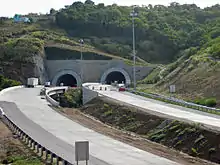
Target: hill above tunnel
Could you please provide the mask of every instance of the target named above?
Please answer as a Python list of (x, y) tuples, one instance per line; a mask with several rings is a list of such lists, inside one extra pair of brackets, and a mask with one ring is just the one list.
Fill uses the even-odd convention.
[[(90, 0), (84, 3), (80, 2), (76, 2), (58, 11), (51, 9), (50, 14), (45, 15), (27, 14), (26, 16), (32, 19), (32, 23), (28, 24), (22, 23), (13, 23), (13, 19), (1, 18), (0, 23), (0, 45), (1, 73), (7, 77), (25, 82), (26, 77), (43, 75), (44, 71), (42, 64), (44, 58), (51, 60), (71, 60), (80, 59), (81, 49), (84, 55), (84, 60), (103, 60), (120, 59), (132, 65), (132, 21), (129, 15), (133, 8), (128, 6), (106, 5), (102, 3), (96, 4)], [(144, 84), (158, 83), (156, 87), (161, 92), (167, 91), (167, 87), (171, 84), (176, 84), (178, 90), (177, 95), (188, 99), (208, 97), (214, 97), (219, 100), (218, 74), (220, 55), (220, 44), (219, 40), (220, 34), (220, 6), (213, 4), (213, 6), (202, 9), (194, 4), (187, 4), (181, 5), (173, 1), (169, 6), (158, 5), (154, 6), (151, 5), (134, 8), (138, 15), (135, 19), (135, 26), (137, 59), (142, 65), (157, 64), (161, 64), (150, 76), (145, 79)], [(82, 50), (79, 41), (82, 37), (84, 41)]]

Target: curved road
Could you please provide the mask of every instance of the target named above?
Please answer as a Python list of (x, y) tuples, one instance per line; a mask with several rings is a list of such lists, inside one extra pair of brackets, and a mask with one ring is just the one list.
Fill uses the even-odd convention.
[(94, 85), (96, 91), (103, 96), (105, 96), (115, 100), (121, 103), (126, 103), (124, 104), (134, 106), (139, 108), (143, 111), (149, 113), (159, 116), (176, 120), (178, 120), (190, 123), (199, 123), (203, 125), (205, 127), (209, 129), (220, 131), (220, 116), (192, 109), (186, 108), (179, 106), (170, 104), (155, 100), (146, 98), (142, 96), (137, 95), (127, 92), (122, 92), (107, 90), (108, 91), (100, 90), (100, 86), (111, 88), (109, 85), (105, 85), (95, 84), (95, 83), (91, 85), (87, 84), (91, 90)]
[[(90, 159), (89, 164), (92, 165), (160, 165), (173, 165), (178, 163), (173, 162), (169, 160), (152, 154), (141, 150), (118, 141), (98, 133), (94, 131), (84, 127), (63, 116), (51, 109), (48, 105), (48, 103), (39, 96), (40, 88), (22, 88), (9, 91), (0, 96), (0, 105), (4, 110), (7, 116), (15, 122), (19, 126), (30, 135), (37, 141), (44, 145), (49, 149), (62, 156), (71, 163), (75, 163), (74, 156), (74, 145), (75, 141), (80, 140), (88, 140), (90, 143)], [(16, 103), (16, 105), (12, 103), (7, 102), (12, 102)]]

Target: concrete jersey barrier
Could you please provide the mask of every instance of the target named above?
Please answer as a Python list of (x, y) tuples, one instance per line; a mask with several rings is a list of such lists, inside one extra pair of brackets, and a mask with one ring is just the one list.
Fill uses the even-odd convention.
[(45, 96), (47, 101), (52, 105), (56, 107), (59, 107), (59, 102), (58, 102), (52, 98), (50, 96), (51, 93), (54, 93), (54, 91), (57, 92), (55, 91), (66, 90), (69, 88), (67, 87), (54, 87), (52, 88), (46, 89), (46, 93)]
[(26, 87), (23, 85), (19, 85), (21, 86), (15, 86), (4, 89), (0, 91), (0, 95), (2, 95), (8, 92), (9, 91), (21, 88), (22, 88)]

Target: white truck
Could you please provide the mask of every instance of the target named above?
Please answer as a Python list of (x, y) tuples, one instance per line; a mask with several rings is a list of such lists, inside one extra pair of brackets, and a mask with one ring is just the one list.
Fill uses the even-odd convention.
[(28, 78), (27, 83), (27, 87), (34, 87), (38, 85), (38, 78)]

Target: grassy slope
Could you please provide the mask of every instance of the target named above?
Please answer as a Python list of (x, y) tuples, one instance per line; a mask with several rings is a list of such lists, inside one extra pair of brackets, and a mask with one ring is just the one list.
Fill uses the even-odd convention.
[[(69, 38), (66, 32), (47, 21), (34, 23), (30, 25), (26, 24), (16, 24), (11, 21), (8, 21), (4, 23), (6, 24), (0, 25), (0, 32), (2, 33), (1, 36), (8, 39), (8, 41), (4, 43), (9, 43), (15, 40), (15, 39), (19, 39), (24, 38), (28, 40), (33, 39), (40, 39), (36, 41), (43, 43), (41, 46), (56, 47), (64, 49), (67, 49), (75, 51), (80, 52), (80, 43), (78, 42), (78, 38)], [(83, 46), (83, 52), (89, 52), (103, 56), (111, 57), (111, 58), (115, 59), (128, 60), (123, 58), (119, 55), (115, 55), (104, 52), (99, 50), (92, 46), (85, 43)], [(40, 45), (38, 51), (42, 50)], [(142, 62), (144, 61), (140, 59), (141, 63)]]
[[(166, 66), (168, 68), (160, 75), (164, 76), (160, 81), (153, 85), (141, 84), (139, 86), (140, 90), (162, 93), (166, 95), (170, 95), (168, 90), (169, 85), (174, 84), (176, 85), (176, 94), (172, 94), (179, 98), (192, 101), (192, 100), (213, 97), (217, 99), (218, 107), (220, 104), (220, 62), (203, 56), (195, 55), (190, 58), (185, 60), (181, 60), (179, 64), (177, 65), (174, 63), (170, 65)], [(158, 69), (156, 69), (145, 79), (156, 79), (159, 74)], [(174, 70), (172, 67), (175, 65)]]
[(185, 98), (186, 99), (193, 99), (205, 97), (215, 97), (220, 104), (220, 76), (219, 78), (220, 73), (220, 64), (218, 61), (215, 65), (211, 62), (201, 62), (196, 65), (191, 63), (193, 63), (194, 62), (190, 62), (181, 67), (174, 70), (174, 72), (170, 73), (167, 77), (165, 81), (161, 82), (156, 85), (162, 91), (168, 92), (168, 85), (171, 84), (175, 84), (177, 89), (177, 94), (181, 97)]
[[(179, 55), (179, 59), (172, 63), (163, 67), (167, 68), (160, 72), (161, 68), (155, 69), (145, 80), (147, 81), (142, 81), (141, 89), (142, 90), (148, 90), (164, 94), (168, 94), (168, 86), (175, 83), (177, 91), (175, 95), (180, 98), (187, 100), (194, 100), (200, 98), (207, 98), (212, 97), (216, 98), (219, 105), (220, 105), (220, 45), (220, 41), (219, 24), (218, 23), (219, 19), (215, 19), (210, 25), (206, 27), (206, 32), (204, 36), (202, 36), (203, 40), (204, 40), (199, 47), (193, 47), (183, 51)], [(158, 79), (158, 75), (161, 79), (149, 87), (148, 81)]]

